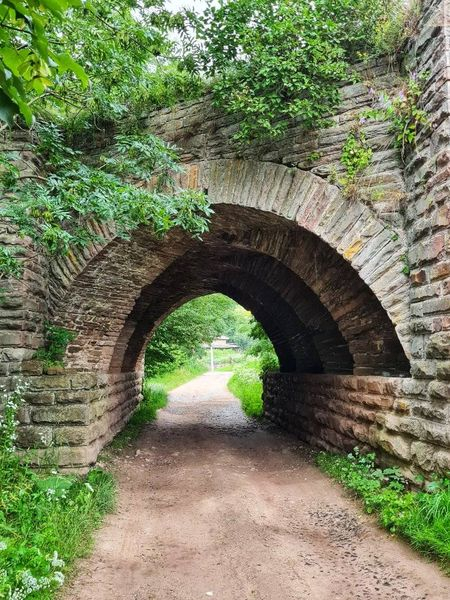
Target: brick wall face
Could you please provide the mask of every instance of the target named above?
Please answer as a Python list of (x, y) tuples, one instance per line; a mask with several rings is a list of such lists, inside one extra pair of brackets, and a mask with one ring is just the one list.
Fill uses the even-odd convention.
[(430, 117), (431, 128), (420, 135), (416, 150), (410, 154), (405, 170), (405, 180), (409, 198), (406, 213), (405, 229), (407, 237), (409, 261), (411, 266), (411, 327), (413, 336), (412, 357), (413, 375), (419, 378), (450, 380), (450, 156), (450, 3), (446, 0), (434, 0), (425, 4), (418, 36), (410, 46), (408, 68), (429, 72), (428, 84), (423, 95), (422, 102)]
[[(446, 472), (450, 467), (450, 431), (448, 427), (448, 397), (435, 398), (434, 402), (426, 402), (424, 393), (426, 385), (410, 378), (376, 377), (333, 375), (308, 375), (271, 373), (266, 376), (264, 388), (264, 403), (266, 416), (283, 427), (293, 432), (309, 445), (330, 451), (350, 451), (356, 445), (362, 449), (375, 449), (388, 462), (394, 462), (401, 465), (406, 473), (412, 475), (417, 471), (428, 472), (438, 469)], [(428, 419), (418, 420), (416, 415), (423, 415), (424, 410), (428, 411)]]

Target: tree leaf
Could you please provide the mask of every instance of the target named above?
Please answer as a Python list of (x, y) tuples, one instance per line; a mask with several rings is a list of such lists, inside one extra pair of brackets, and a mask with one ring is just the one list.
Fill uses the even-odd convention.
[(85, 71), (82, 66), (78, 63), (67, 53), (53, 54), (52, 57), (59, 66), (62, 73), (69, 71), (73, 72), (81, 82), (84, 87), (88, 87), (89, 79)]
[(18, 106), (0, 89), (0, 120), (7, 123), (9, 126), (13, 126), (14, 122), (14, 116), (18, 114), (19, 112)]

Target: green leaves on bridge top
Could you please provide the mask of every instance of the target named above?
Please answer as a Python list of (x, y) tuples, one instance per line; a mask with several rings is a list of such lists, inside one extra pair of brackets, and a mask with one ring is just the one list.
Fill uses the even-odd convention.
[(116, 236), (128, 238), (132, 232), (141, 225), (150, 226), (156, 236), (162, 236), (174, 227), (179, 227), (199, 238), (207, 229), (211, 210), (204, 193), (194, 190), (179, 190), (173, 178), (173, 173), (181, 170), (175, 148), (150, 135), (136, 136), (119, 136), (108, 155), (100, 158), (98, 165), (90, 165), (83, 162), (81, 153), (65, 146), (62, 134), (56, 127), (46, 125), (40, 129), (40, 143), (37, 148), (46, 166), (46, 178), (18, 174), (8, 194), (8, 201), (0, 211), (0, 215), (9, 218), (18, 228), (20, 235), (29, 237), (50, 254), (67, 254), (71, 248), (82, 247), (103, 240), (95, 223), (106, 223), (113, 229)]
[(285, 131), (288, 119), (299, 118), (307, 128), (322, 126), (339, 101), (338, 85), (352, 77), (351, 64), (355, 61), (397, 49), (406, 29), (401, 26), (405, 13), (404, 3), (400, 0), (282, 0), (275, 3), (268, 0), (228, 0), (209, 4), (209, 8), (196, 22), (198, 36), (204, 43), (203, 59), (206, 70), (214, 79), (215, 104), (231, 113), (240, 115), (240, 128), (235, 137), (239, 142), (261, 141), (281, 135)]

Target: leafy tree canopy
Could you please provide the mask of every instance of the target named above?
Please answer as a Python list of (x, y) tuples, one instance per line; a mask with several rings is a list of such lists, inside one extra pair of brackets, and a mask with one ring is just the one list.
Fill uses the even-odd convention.
[(241, 115), (240, 129), (236, 137), (241, 143), (278, 136), (285, 130), (288, 119), (300, 117), (306, 127), (322, 126), (339, 101), (339, 83), (352, 76), (351, 67), (353, 61), (397, 49), (404, 32), (402, 26), (405, 9), (403, 0), (282, 0), (275, 2), (268, 0), (219, 0), (218, 4), (211, 0), (205, 13), (196, 20), (197, 35), (204, 45), (203, 62), (207, 73), (215, 78), (214, 91), (216, 104), (229, 112)]
[(167, 32), (173, 30), (186, 31), (183, 14), (172, 14), (164, 9), (165, 0), (4, 0), (0, 5), (2, 24), (0, 31), (0, 119), (11, 124), (15, 115), (20, 113), (29, 126), (35, 113), (50, 119), (64, 119), (73, 125), (82, 126), (87, 116), (115, 121), (147, 104), (162, 104), (163, 89), (167, 91), (166, 102), (197, 96), (203, 88), (199, 78), (193, 74), (188, 74), (173, 54), (174, 44)]

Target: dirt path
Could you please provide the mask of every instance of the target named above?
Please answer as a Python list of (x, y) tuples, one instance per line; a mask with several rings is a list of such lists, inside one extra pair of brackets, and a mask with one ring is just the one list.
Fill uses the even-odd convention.
[(119, 508), (98, 534), (94, 556), (80, 564), (80, 574), (66, 592), (65, 600), (195, 600), (209, 597), (224, 600), (442, 600), (450, 598), (450, 583), (435, 566), (427, 564), (412, 551), (380, 530), (331, 482), (313, 466), (307, 452), (293, 437), (270, 426), (256, 426), (242, 415), (238, 403), (226, 389), (227, 373), (215, 373), (202, 376), (172, 392), (169, 407), (160, 413), (158, 422), (149, 426), (135, 446), (114, 462), (120, 486)]

